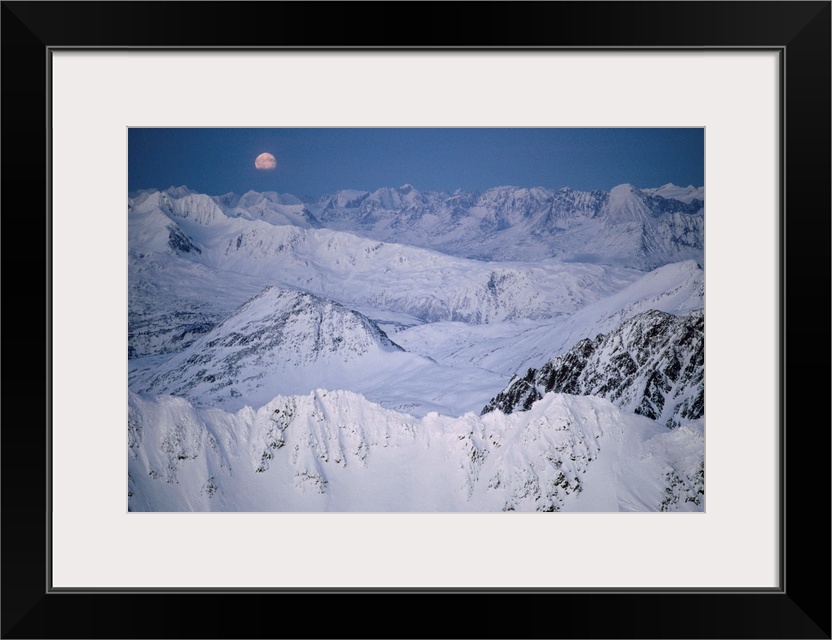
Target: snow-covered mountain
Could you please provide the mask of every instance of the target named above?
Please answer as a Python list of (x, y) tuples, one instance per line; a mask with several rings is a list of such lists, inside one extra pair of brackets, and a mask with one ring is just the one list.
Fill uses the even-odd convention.
[(318, 390), (304, 396), (277, 397), (257, 411), (247, 408), (232, 414), (218, 409), (197, 409), (182, 398), (130, 395), (128, 425), (129, 460), (128, 501), (131, 511), (515, 511), (700, 511), (704, 509), (703, 424), (698, 420), (670, 431), (643, 417), (626, 413), (601, 398), (548, 394), (528, 411), (509, 415), (496, 412), (480, 417), (470, 413), (458, 418), (430, 414), (421, 419), (387, 410), (351, 392)]
[(321, 198), (308, 207), (326, 227), (363, 234), (374, 239), (431, 248), (453, 255), (486, 260), (537, 260), (550, 257), (649, 270), (668, 263), (689, 259), (703, 260), (703, 190), (683, 191), (668, 184), (658, 189), (640, 190), (630, 185), (619, 185), (608, 193), (603, 191), (581, 192), (565, 188), (557, 191), (541, 188), (497, 187), (476, 195), (459, 191), (452, 193), (420, 192), (410, 184), (394, 189), (386, 188), (371, 192), (339, 192)]
[(153, 189), (140, 191), (129, 200), (130, 211), (151, 211), (156, 209), (175, 218), (191, 219), (206, 226), (225, 217), (241, 217), (252, 220), (260, 219), (274, 225), (293, 225), (305, 228), (318, 228), (322, 225), (310, 212), (301, 200), (290, 194), (281, 194), (272, 191), (262, 192), (249, 191), (242, 195), (231, 193), (214, 196), (195, 192), (184, 186), (171, 187), (163, 191)]
[(312, 215), (304, 203), (290, 194), (279, 194), (275, 192), (265, 192), (261, 193), (250, 191), (241, 196), (231, 193), (212, 198), (223, 210), (228, 215), (234, 217), (240, 217), (252, 220), (257, 219), (262, 220), (276, 226), (285, 225), (291, 225), (303, 228), (318, 228), (322, 226), (316, 217)]
[[(279, 225), (292, 225), (304, 228), (325, 226), (391, 242), (432, 248), (464, 257), (521, 261), (552, 257), (571, 259), (581, 255), (604, 254), (585, 242), (607, 226), (628, 222), (640, 223), (643, 227), (628, 234), (635, 237), (638, 230), (644, 240), (639, 259), (654, 266), (683, 259), (701, 258), (702, 237), (698, 236), (703, 210), (704, 189), (682, 189), (669, 184), (657, 189), (638, 189), (630, 185), (620, 185), (609, 191), (580, 192), (564, 188), (557, 191), (543, 188), (497, 187), (479, 194), (457, 191), (452, 193), (420, 192), (411, 185), (380, 189), (374, 192), (340, 191), (307, 204), (290, 194), (248, 192), (242, 196), (231, 193), (213, 197), (193, 192), (184, 187), (142, 192), (130, 201), (131, 210), (146, 211), (155, 207), (170, 215), (208, 224), (220, 214)], [(606, 251), (614, 250), (617, 244), (609, 237)], [(612, 261), (619, 264), (621, 256), (609, 255)], [(663, 254), (673, 254), (669, 260)]]
[(349, 511), (639, 511), (704, 509), (704, 351), (703, 190), (666, 185), (654, 190), (621, 185), (608, 192), (499, 187), (480, 193), (423, 193), (411, 185), (368, 192), (345, 190), (313, 201), (275, 192), (205, 195), (183, 187), (137, 192), (128, 200), (129, 506), (131, 510)]
[(384, 188), (371, 192), (343, 190), (306, 204), (290, 194), (248, 192), (241, 196), (234, 193), (211, 197), (179, 187), (160, 192), (144, 192), (131, 201), (131, 208), (144, 211), (155, 206), (170, 216), (209, 224), (220, 216), (263, 221), (274, 226), (323, 227), (355, 233), (375, 240), (433, 249), (451, 255), (476, 259), (510, 261), (533, 261), (554, 257), (570, 261), (588, 262), (648, 270), (668, 263), (691, 259), (704, 262), (704, 188), (681, 188), (671, 184), (644, 190), (626, 184), (617, 186), (609, 192), (500, 186), (478, 194), (459, 191), (451, 193), (421, 192), (410, 184), (395, 188)]
[(325, 229), (309, 230), (285, 227), (247, 228), (230, 237), (223, 235), (205, 248), (197, 260), (220, 270), (262, 275), (353, 306), (368, 306), (408, 314), (427, 321), (456, 320), (472, 323), (485, 323), (517, 318), (543, 318), (571, 312), (627, 285), (641, 274), (631, 270), (594, 265), (570, 264), (552, 260), (532, 263), (490, 263), (463, 259), (409, 246), (372, 241), (352, 234)]
[(181, 351), (232, 313), (241, 304), (261, 291), (264, 286), (261, 278), (239, 273), (224, 273), (220, 275), (216, 270), (179, 256), (172, 251), (166, 252), (132, 253), (128, 262), (128, 352), (130, 359)]
[[(216, 279), (237, 282), (242, 274), (247, 297), (237, 296), (237, 306), (251, 295), (251, 283), (256, 280), (261, 288), (272, 284), (299, 288), (354, 307), (365, 306), (414, 316), (426, 321), (455, 320), (473, 323), (495, 322), (515, 318), (549, 318), (568, 313), (614, 292), (636, 279), (640, 274), (633, 270), (596, 265), (573, 264), (552, 260), (529, 263), (490, 263), (459, 258), (415, 247), (374, 241), (350, 233), (285, 225), (274, 225), (259, 219), (227, 216), (211, 197), (189, 194), (178, 200), (164, 192), (154, 192), (131, 201), (129, 213), (130, 254), (130, 287), (140, 290), (148, 280), (153, 285), (158, 274), (163, 280), (166, 276), (149, 268), (143, 263), (158, 261), (158, 255), (175, 256), (223, 275)], [(212, 314), (228, 313), (228, 305), (217, 306), (212, 295), (201, 300)], [(136, 317), (153, 313), (135, 304), (150, 297), (138, 295), (130, 304)], [(149, 355), (150, 350), (132, 344), (136, 354)]]
[(694, 260), (664, 266), (648, 273), (621, 290), (587, 305), (572, 314), (541, 321), (522, 320), (491, 325), (471, 325), (459, 322), (443, 322), (419, 324), (396, 332), (395, 340), (406, 349), (431, 356), (441, 363), (452, 366), (475, 365), (508, 375), (526, 371), (530, 367), (538, 368), (554, 356), (561, 355), (580, 340), (611, 332), (628, 319), (651, 309), (682, 316), (704, 306), (704, 270)]
[(233, 314), (161, 367), (147, 386), (145, 392), (183, 394), (194, 397), (228, 388), (229, 395), (239, 397), (237, 386), (251, 387), (269, 371), (290, 375), (311, 366), (325, 370), (337, 364), (348, 363), (382, 351), (400, 350), (376, 324), (361, 314), (305, 292), (269, 287), (246, 303)]
[(483, 410), (483, 414), (496, 410), (506, 413), (528, 410), (548, 392), (588, 395), (606, 398), (622, 409), (653, 419), (670, 428), (677, 427), (683, 422), (704, 417), (704, 315), (701, 309), (680, 317), (658, 311), (649, 311), (635, 316), (607, 335), (598, 335), (594, 340), (584, 339), (563, 355), (552, 359), (539, 369), (530, 368), (523, 377), (514, 377), (508, 387), (489, 402)]
[[(470, 367), (445, 367), (424, 356), (404, 352), (369, 318), (340, 304), (300, 290), (282, 289), (272, 286), (245, 303), (229, 317), (167, 360), (134, 374), (130, 388), (143, 393), (180, 395), (201, 406), (218, 406), (235, 410), (247, 405), (259, 407), (279, 394), (304, 394), (320, 386), (357, 391), (378, 402), (419, 415), (432, 411), (460, 413), (471, 409), (478, 395), (503, 386), (503, 376)], [(446, 389), (452, 385), (456, 392), (446, 399)]]
[(689, 204), (696, 200), (704, 202), (704, 187), (697, 188), (691, 185), (687, 187), (680, 187), (672, 183), (668, 183), (658, 188), (648, 189), (644, 189), (644, 192), (653, 195), (657, 195), (669, 199), (675, 199)]

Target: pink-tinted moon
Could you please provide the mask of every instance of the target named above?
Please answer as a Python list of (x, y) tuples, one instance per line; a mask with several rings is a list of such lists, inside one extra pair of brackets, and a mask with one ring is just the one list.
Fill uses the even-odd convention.
[(256, 169), (261, 170), (272, 170), (276, 168), (276, 159), (272, 154), (268, 153), (260, 153), (255, 160), (255, 165)]

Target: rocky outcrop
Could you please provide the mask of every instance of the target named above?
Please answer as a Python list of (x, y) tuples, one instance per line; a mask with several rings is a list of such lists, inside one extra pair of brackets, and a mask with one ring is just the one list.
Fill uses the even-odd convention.
[(530, 368), (522, 377), (514, 377), (506, 389), (496, 396), (484, 408), (482, 414), (497, 410), (507, 413), (527, 410), (546, 393), (554, 391), (576, 395), (592, 395), (606, 398), (622, 409), (656, 420), (670, 428), (678, 426), (682, 421), (696, 419), (704, 416), (704, 313), (701, 309), (682, 317), (658, 311), (649, 311), (633, 317), (611, 333), (580, 341), (566, 353), (549, 361), (539, 369)]

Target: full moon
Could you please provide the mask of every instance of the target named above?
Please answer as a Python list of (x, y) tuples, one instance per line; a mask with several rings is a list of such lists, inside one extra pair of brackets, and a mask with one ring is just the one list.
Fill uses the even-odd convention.
[(276, 159), (272, 154), (268, 153), (260, 153), (255, 160), (255, 165), (256, 169), (261, 170), (272, 170), (276, 168)]

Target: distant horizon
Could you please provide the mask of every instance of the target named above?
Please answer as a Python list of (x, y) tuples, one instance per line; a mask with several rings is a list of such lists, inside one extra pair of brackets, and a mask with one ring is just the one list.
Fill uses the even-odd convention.
[[(704, 128), (241, 128), (129, 128), (128, 133), (128, 193), (182, 186), (207, 195), (270, 191), (312, 199), (343, 190), (372, 191), (409, 184), (421, 192), (452, 193), (457, 190), (480, 193), (496, 187), (542, 188), (556, 191), (565, 187), (577, 191), (608, 191), (617, 185), (630, 184), (645, 190), (667, 185), (704, 187)], [(255, 168), (255, 159), (263, 155), (269, 160)]]
[(693, 184), (684, 185), (669, 182), (658, 185), (640, 185), (629, 183), (622, 183), (606, 189), (575, 189), (568, 185), (557, 187), (538, 185), (531, 186), (506, 184), (496, 185), (479, 190), (473, 190), (469, 191), (461, 188), (451, 190), (439, 191), (419, 188), (419, 186), (411, 183), (405, 183), (398, 185), (386, 185), (367, 190), (361, 189), (344, 188), (314, 196), (307, 194), (300, 194), (289, 191), (278, 191), (274, 189), (257, 190), (253, 189), (242, 191), (227, 191), (220, 193), (205, 192), (193, 189), (187, 184), (172, 184), (163, 188), (155, 186), (135, 189), (128, 192), (128, 197), (133, 198), (142, 193), (165, 192), (178, 189), (187, 189), (191, 192), (206, 195), (212, 197), (218, 197), (233, 193), (242, 196), (249, 192), (260, 193), (276, 193), (280, 195), (290, 195), (301, 199), (305, 197), (316, 199), (342, 191), (353, 191), (370, 194), (383, 189), (399, 189), (409, 186), (421, 193), (452, 194), (459, 191), (474, 194), (480, 194), (491, 190), (507, 188), (532, 190), (530, 189), (542, 189), (555, 192), (565, 190), (586, 192), (597, 191), (608, 192), (615, 187), (629, 184), (639, 190), (658, 189), (667, 186), (672, 186), (683, 189), (692, 188), (697, 189), (704, 188), (704, 184), (699, 185)]

